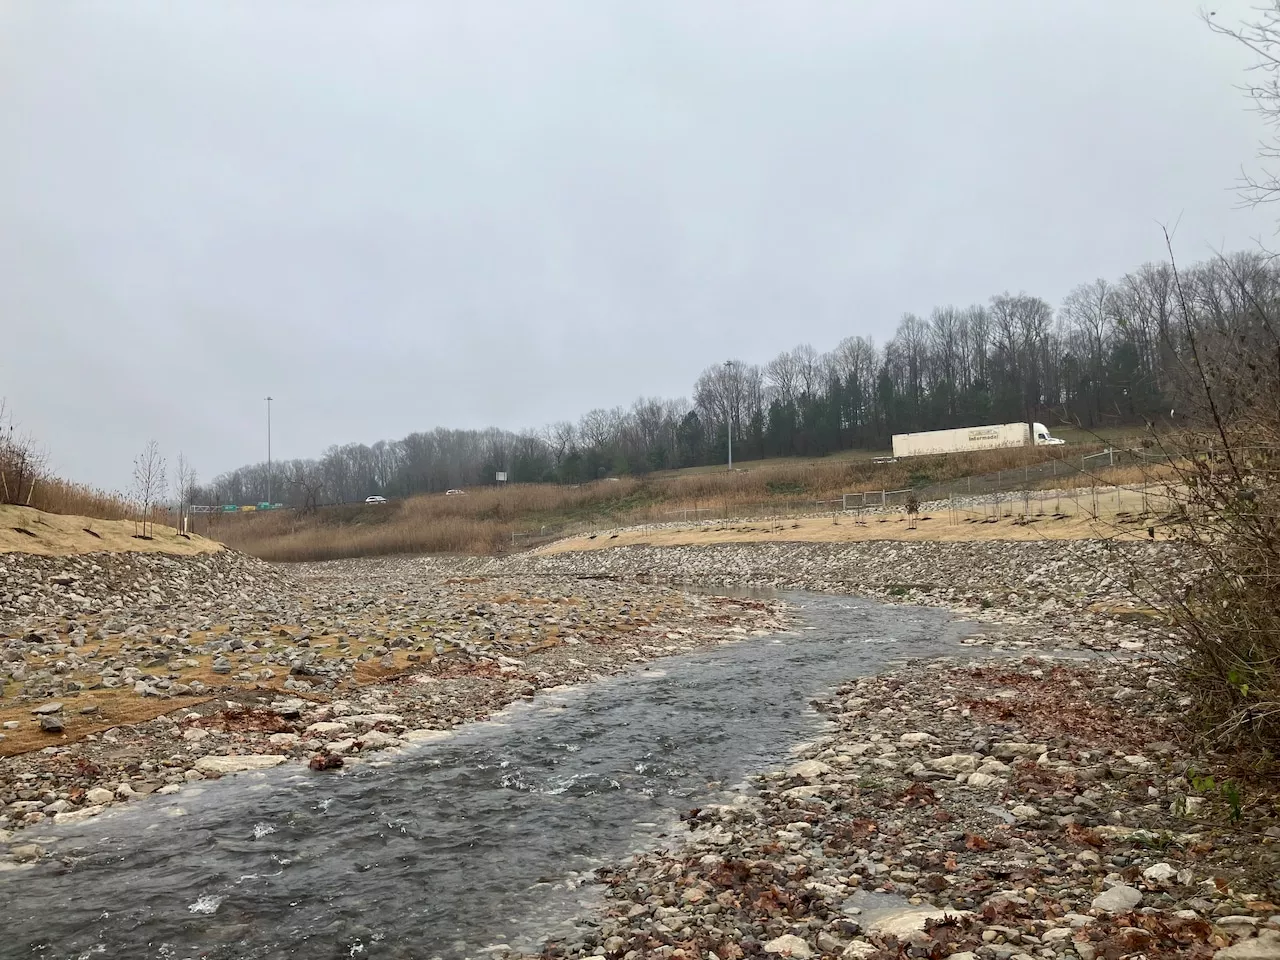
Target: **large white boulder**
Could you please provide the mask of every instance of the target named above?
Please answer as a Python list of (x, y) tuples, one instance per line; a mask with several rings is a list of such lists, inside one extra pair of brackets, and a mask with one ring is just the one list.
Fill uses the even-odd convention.
[(806, 779), (812, 779), (830, 772), (831, 768), (828, 764), (817, 760), (805, 760), (790, 767), (787, 772), (791, 776), (800, 777)]
[(763, 947), (766, 953), (776, 954), (782, 957), (799, 958), (809, 958), (813, 956), (813, 949), (802, 939), (792, 934), (786, 934), (765, 943)]
[(283, 755), (258, 755), (225, 756), (213, 755), (202, 757), (196, 761), (194, 768), (202, 773), (225, 774), (271, 768), (284, 763), (288, 758)]
[(905, 939), (914, 933), (923, 931), (928, 922), (942, 920), (945, 916), (960, 917), (971, 915), (967, 912), (953, 911), (945, 911), (939, 907), (906, 909), (886, 915), (874, 921), (869, 928), (870, 933), (881, 936), (891, 936), (900, 939)]

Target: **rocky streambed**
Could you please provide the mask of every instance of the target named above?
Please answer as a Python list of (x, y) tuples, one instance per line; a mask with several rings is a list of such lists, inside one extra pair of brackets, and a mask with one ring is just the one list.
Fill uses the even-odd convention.
[[(691, 595), (667, 586), (619, 582), (574, 574), (476, 576), (480, 563), (472, 560), (384, 559), (280, 568), (229, 552), (203, 556), (104, 555), (58, 558), (5, 555), (0, 616), (0, 842), (26, 827), (95, 816), (108, 806), (235, 771), (299, 761), (333, 769), (399, 743), (412, 731), (452, 729), (549, 688), (609, 675), (646, 660), (775, 630), (782, 624), (779, 603)], [(39, 852), (21, 843), (13, 853), (23, 859)]]
[[(680, 552), (638, 547), (606, 552), (600, 566), (616, 575), (668, 582), (711, 582), (814, 589), (948, 608), (986, 626), (960, 643), (1006, 654), (960, 664), (936, 657), (855, 681), (814, 703), (832, 725), (824, 737), (726, 802), (688, 811), (686, 844), (599, 871), (609, 901), (588, 938), (548, 945), (542, 956), (623, 958), (658, 957), (980, 957), (986, 959), (1167, 957), (1280, 958), (1280, 816), (1275, 786), (1193, 743), (1178, 718), (1191, 704), (1168, 684), (1171, 637), (1146, 605), (1155, 589), (1193, 576), (1174, 544), (1074, 543), (719, 544)], [(527, 561), (545, 570), (580, 570), (584, 554), (555, 554)]]
[(1237, 818), (1228, 794), (1207, 787), (1179, 738), (1178, 701), (1152, 665), (1028, 657), (957, 664), (934, 660), (851, 682), (817, 703), (833, 728), (795, 758), (728, 802), (687, 812), (687, 842), (675, 851), (647, 854), (599, 872), (609, 896), (596, 929), (584, 940), (550, 945), (543, 957), (866, 957), (1057, 958), (1183, 957), (1272, 958), (1280, 951), (1280, 820), (1264, 804)]
[[(930, 659), (847, 682), (837, 670), (812, 692), (827, 727), (817, 743), (745, 784), (715, 783), (671, 795), (688, 804), (679, 841), (625, 861), (618, 837), (595, 845), (605, 905), (579, 907), (579, 922), (550, 941), (539, 955), (581, 957), (903, 956), (1115, 960), (1128, 956), (1274, 957), (1280, 953), (1276, 853), (1280, 835), (1271, 794), (1230, 780), (1229, 758), (1206, 758), (1186, 744), (1176, 716), (1185, 706), (1165, 684), (1158, 661), (1169, 653), (1167, 632), (1148, 608), (1148, 587), (1194, 576), (1171, 543), (975, 543), (766, 544), (626, 549), (467, 561), (402, 559), (275, 568), (230, 554), (187, 560), (132, 561), (123, 573), (106, 558), (26, 561), (9, 556), (0, 595), (0, 709), (15, 728), (0, 749), (0, 830), (11, 862), (48, 860), (39, 830), (78, 830), (107, 809), (129, 811), (141, 793), (199, 793), (228, 771), (315, 761), (331, 775), (360, 773), (376, 750), (406, 750), (423, 729), (447, 729), (566, 684), (639, 670), (650, 660), (749, 637), (752, 650), (788, 621), (778, 601), (690, 594), (684, 585), (796, 589), (875, 598), (902, 609), (942, 607), (977, 625)], [(515, 933), (487, 944), (490, 956), (529, 950)], [(409, 927), (406, 957), (437, 946)], [(389, 951), (388, 940), (363, 932), (359, 949)], [(465, 938), (438, 955), (478, 956)], [(530, 915), (510, 930), (542, 928)]]
[(599, 898), (591, 871), (636, 849), (654, 849), (681, 832), (679, 817), (695, 806), (730, 798), (743, 789), (743, 777), (785, 760), (790, 748), (820, 728), (811, 697), (841, 680), (881, 668), (893, 656), (945, 654), (961, 632), (942, 612), (825, 597), (790, 597), (801, 620), (797, 630), (698, 649), (583, 686), (545, 690), (482, 722), (444, 733), (405, 736), (406, 744), (381, 751), (368, 762), (319, 773), (286, 765), (183, 786), (177, 795), (121, 804), (96, 818), (31, 825), (20, 839), (43, 847), (45, 856), (0, 877), (0, 923), (14, 949), (53, 948), (56, 955), (198, 955), (211, 958), (388, 956), (404, 958), (498, 956), (552, 939), (587, 935), (569, 921)]
[(694, 547), (626, 547), (601, 551), (528, 554), (488, 564), (485, 569), (518, 571), (546, 576), (584, 575), (613, 576), (624, 582), (712, 585), (823, 592), (874, 598), (882, 601), (942, 607), (965, 619), (999, 627), (988, 639), (1003, 646), (1015, 646), (1138, 651), (1153, 643), (1158, 649), (1165, 634), (1150, 608), (1163, 590), (1194, 577), (1192, 563), (1173, 542), (1035, 541), (792, 543), (712, 544)]

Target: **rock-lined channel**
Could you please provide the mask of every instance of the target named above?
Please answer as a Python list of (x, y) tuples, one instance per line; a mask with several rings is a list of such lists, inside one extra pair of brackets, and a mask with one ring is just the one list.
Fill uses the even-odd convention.
[(84, 823), (41, 830), (33, 837), (61, 858), (0, 874), (0, 956), (55, 958), (93, 956), (246, 958), (475, 957), (500, 944), (525, 949), (566, 933), (565, 922), (583, 906), (574, 877), (632, 849), (657, 844), (684, 810), (724, 799), (723, 789), (774, 763), (821, 726), (808, 700), (849, 678), (877, 670), (896, 657), (934, 656), (952, 651), (964, 628), (939, 611), (809, 595), (791, 597), (803, 620), (795, 631), (658, 661), (644, 669), (577, 689), (548, 692), (500, 717), (340, 775), (281, 769), (232, 777)]

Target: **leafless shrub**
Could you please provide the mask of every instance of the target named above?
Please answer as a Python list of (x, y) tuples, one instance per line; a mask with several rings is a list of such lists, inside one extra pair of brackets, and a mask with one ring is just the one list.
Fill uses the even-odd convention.
[(31, 435), (20, 432), (4, 400), (0, 398), (0, 503), (18, 504), (51, 513), (83, 516), (107, 520), (125, 519), (132, 513), (125, 497), (85, 485), (66, 481), (49, 474), (47, 455)]
[(305, 514), (315, 512), (325, 495), (325, 477), (318, 464), (310, 461), (298, 461), (287, 467), (285, 475), (285, 483), (299, 491), (301, 502), (300, 511)]
[(1237, 745), (1246, 743), (1280, 753), (1280, 338), (1276, 321), (1280, 303), (1270, 286), (1242, 273), (1238, 264), (1223, 262), (1239, 293), (1238, 312), (1226, 326), (1205, 315), (1175, 268), (1179, 326), (1187, 348), (1178, 390), (1188, 415), (1186, 430), (1154, 439), (1166, 454), (1173, 506), (1170, 519), (1197, 568), (1195, 576), (1182, 585), (1152, 584), (1184, 644), (1176, 669), (1191, 701), (1190, 712), (1219, 739)]
[(37, 487), (43, 479), (47, 466), (47, 456), (30, 434), (19, 432), (4, 401), (0, 399), (0, 502), (17, 504), (30, 505)]
[[(154, 507), (164, 498), (167, 485), (166, 462), (160, 454), (156, 440), (150, 440), (141, 453), (135, 458), (133, 475), (134, 487), (134, 494), (140, 508), (141, 536), (148, 537), (154, 533)], [(147, 532), (149, 522), (151, 532)]]
[(192, 499), (197, 488), (198, 479), (195, 469), (186, 458), (184, 453), (180, 452), (178, 457), (175, 474), (175, 480), (177, 500), (177, 510), (175, 526), (180, 532), (185, 532), (184, 519), (187, 514), (187, 507), (192, 503)]

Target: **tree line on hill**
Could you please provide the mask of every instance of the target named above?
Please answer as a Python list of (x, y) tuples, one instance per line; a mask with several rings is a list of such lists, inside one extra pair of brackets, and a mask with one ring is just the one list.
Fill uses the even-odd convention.
[[(1176, 401), (1177, 385), (1193, 356), (1196, 331), (1228, 332), (1251, 321), (1256, 305), (1276, 302), (1280, 268), (1260, 253), (1236, 253), (1177, 270), (1170, 264), (1147, 264), (1113, 282), (1100, 279), (1074, 288), (1056, 311), (1046, 300), (1024, 293), (999, 293), (984, 304), (936, 307), (927, 318), (905, 313), (891, 339), (879, 348), (869, 337), (849, 336), (825, 354), (804, 343), (761, 365), (732, 361), (711, 365), (696, 379), (690, 399), (639, 398), (630, 408), (592, 409), (576, 422), (562, 421), (536, 431), (434, 429), (391, 441), (333, 446), (317, 459), (277, 462), (271, 470), (275, 499), (300, 507), (362, 499), (367, 495), (402, 496), (491, 483), (500, 470), (513, 482), (581, 483), (603, 477), (725, 462), (730, 430), (735, 462), (771, 457), (823, 455), (844, 449), (886, 449), (894, 433), (1027, 420), (1097, 426), (1167, 420)], [(209, 503), (251, 503), (266, 499), (268, 466), (261, 462), (226, 472), (191, 496)]]

